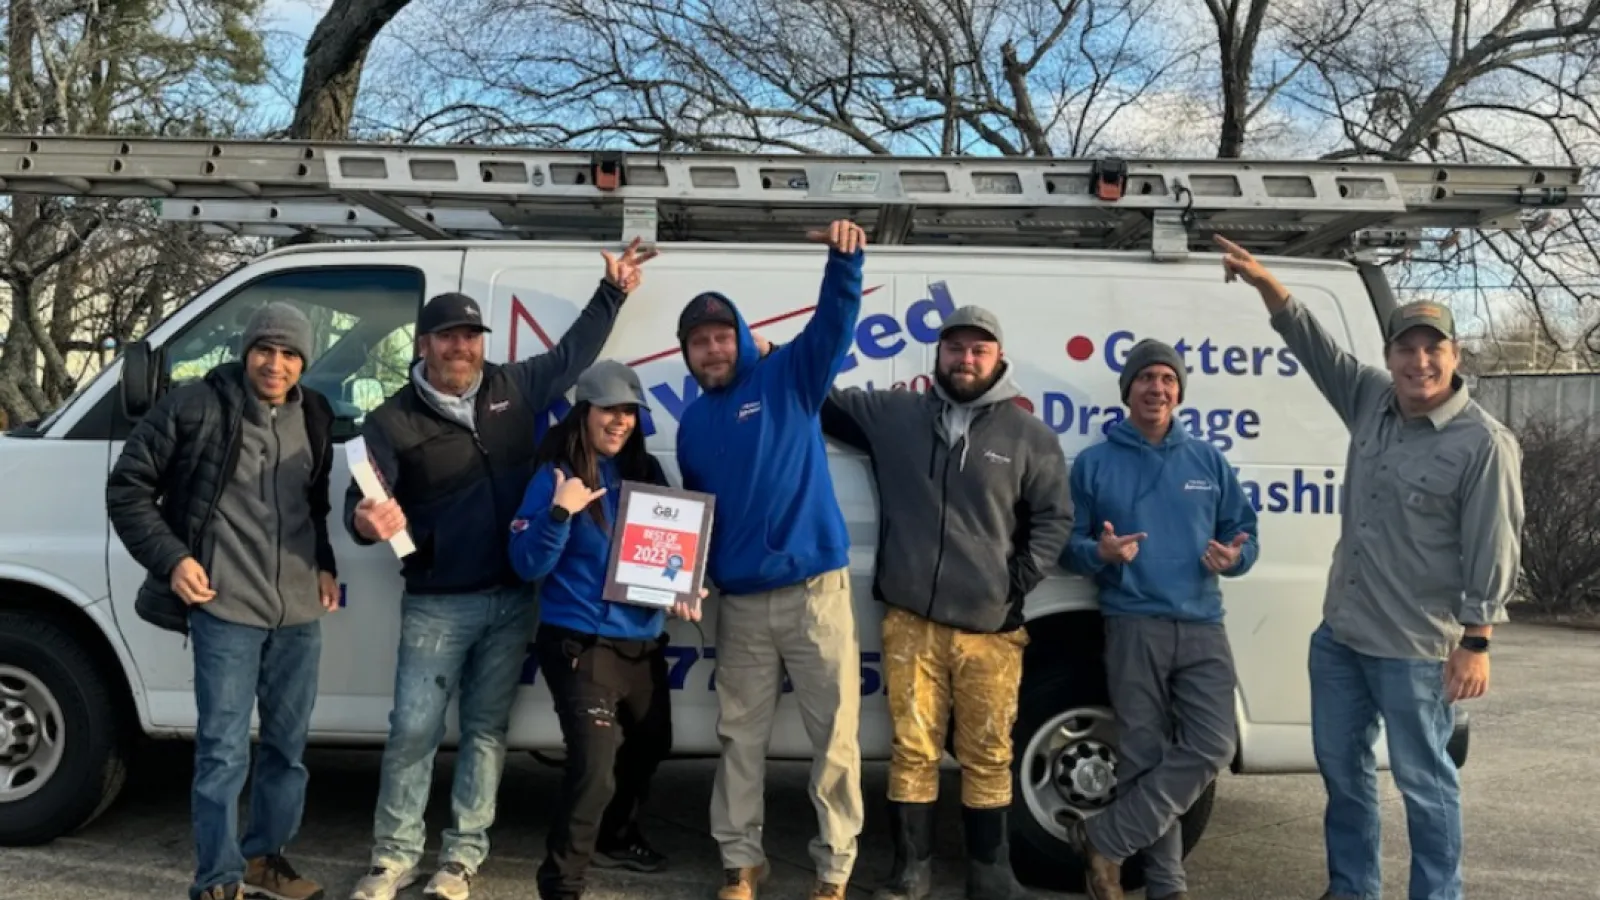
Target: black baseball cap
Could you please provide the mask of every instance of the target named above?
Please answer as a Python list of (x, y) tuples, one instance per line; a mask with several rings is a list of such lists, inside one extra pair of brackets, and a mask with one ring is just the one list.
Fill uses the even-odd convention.
[(706, 292), (695, 297), (687, 304), (681, 313), (678, 325), (678, 336), (680, 343), (686, 342), (690, 332), (696, 327), (705, 324), (722, 324), (737, 328), (737, 319), (730, 301), (723, 295), (717, 292)]
[(425, 304), (418, 321), (418, 334), (432, 334), (457, 327), (470, 327), (482, 332), (492, 331), (483, 321), (481, 310), (477, 302), (467, 295), (456, 292), (447, 292), (435, 296)]

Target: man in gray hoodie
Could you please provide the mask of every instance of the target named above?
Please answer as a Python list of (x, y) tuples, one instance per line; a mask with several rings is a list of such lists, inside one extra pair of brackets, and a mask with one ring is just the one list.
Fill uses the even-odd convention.
[(995, 315), (972, 305), (954, 312), (941, 328), (932, 393), (834, 388), (822, 412), (823, 433), (870, 454), (882, 509), (874, 595), (888, 606), (882, 626), (882, 647), (894, 736), (888, 795), (896, 855), (889, 881), (877, 900), (921, 900), (931, 889), (933, 815), (947, 724), (954, 714), (956, 757), (963, 767), (962, 804), (969, 859), (969, 900), (1008, 900), (1023, 894), (1010, 869), (1006, 817), (1011, 798), (1011, 732), (1016, 716), (1026, 636), (1022, 603), (1069, 538), (1072, 523), (1065, 458), (1056, 437), (1042, 422), (1012, 402), (1019, 394), (1002, 351), (1002, 330)]
[[(200, 381), (178, 387), (163, 396), (133, 430), (107, 482), (107, 515), (130, 553), (149, 573), (135, 604), (140, 617), (158, 627), (192, 636), (198, 721), (192, 799), (197, 868), (189, 896), (195, 900), (235, 900), (245, 892), (282, 900), (315, 900), (324, 894), (316, 883), (298, 875), (281, 854), (299, 828), (308, 778), (301, 760), (316, 696), (321, 644), (320, 618), (339, 604), (336, 568), (327, 529), (333, 412), (326, 398), (298, 384), (314, 350), (312, 328), (304, 315), (286, 303), (272, 303), (255, 313), (243, 334), (242, 361), (218, 365)], [(241, 841), (238, 832), (238, 800), (248, 775), (252, 784), (249, 820)], [(250, 766), (252, 708), (260, 701), (261, 741), (253, 772)]]

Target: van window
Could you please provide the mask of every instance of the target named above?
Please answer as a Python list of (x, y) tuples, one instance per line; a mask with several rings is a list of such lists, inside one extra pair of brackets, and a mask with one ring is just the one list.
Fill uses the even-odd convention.
[(414, 327), (423, 299), (426, 278), (418, 269), (391, 267), (343, 267), (284, 271), (270, 274), (240, 289), (194, 323), (168, 345), (163, 355), (169, 383), (174, 385), (198, 379), (218, 365), (241, 359), (243, 334), (250, 317), (267, 302), (284, 302), (299, 308), (312, 323), (314, 358), (302, 378), (302, 383), (328, 397), (337, 415), (336, 438), (353, 436), (367, 413), (405, 383), (414, 354)]

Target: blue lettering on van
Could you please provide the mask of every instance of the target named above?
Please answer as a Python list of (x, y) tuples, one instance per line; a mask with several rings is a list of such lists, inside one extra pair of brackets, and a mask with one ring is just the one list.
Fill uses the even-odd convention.
[[(1301, 369), (1299, 361), (1286, 346), (1249, 346), (1218, 343), (1208, 336), (1197, 345), (1191, 344), (1187, 338), (1181, 338), (1171, 345), (1186, 363), (1189, 374), (1199, 372), (1206, 375), (1265, 376), (1294, 377)], [(1120, 375), (1129, 352), (1140, 338), (1132, 331), (1120, 330), (1109, 334), (1103, 342), (1102, 359), (1111, 371)]]
[[(1181, 407), (1173, 414), (1193, 437), (1210, 442), (1224, 452), (1233, 448), (1237, 441), (1256, 440), (1260, 435), (1261, 413), (1251, 409)], [(1043, 395), (1042, 419), (1055, 433), (1080, 436), (1103, 435), (1127, 416), (1127, 410), (1120, 405), (1098, 406), (1077, 402), (1067, 393), (1047, 390)]]
[[(1345, 500), (1345, 486), (1334, 469), (1324, 469), (1313, 474), (1313, 470), (1294, 468), (1284, 479), (1270, 480), (1239, 479), (1241, 487), (1258, 513), (1282, 513), (1302, 515), (1343, 515)], [(1234, 472), (1238, 476), (1239, 468), (1235, 467)]]
[(859, 320), (854, 336), (855, 351), (848, 354), (841, 367), (841, 373), (847, 373), (858, 366), (858, 354), (873, 360), (886, 360), (899, 354), (909, 347), (904, 334), (921, 346), (931, 345), (937, 342), (940, 328), (944, 320), (955, 312), (955, 302), (945, 282), (939, 281), (929, 285), (929, 297), (914, 302), (905, 310), (903, 322), (888, 314), (878, 313), (865, 316)]
[[(853, 348), (841, 363), (840, 374), (847, 373), (857, 368), (861, 356), (877, 361), (893, 358), (906, 350), (913, 343), (924, 346), (937, 343), (940, 326), (956, 309), (954, 299), (946, 284), (942, 281), (929, 284), (929, 296), (908, 305), (900, 319), (884, 313), (876, 313), (860, 318), (853, 336)], [(653, 410), (641, 410), (641, 427), (647, 439), (658, 432), (653, 416), (664, 414), (677, 423), (686, 409), (701, 393), (699, 385), (692, 375), (685, 371), (673, 380), (647, 385), (645, 390), (654, 399)], [(548, 408), (541, 432), (570, 412), (571, 404), (564, 398), (558, 398)], [(864, 386), (869, 390), (875, 387), (870, 381)], [(923, 379), (931, 387), (931, 379)]]

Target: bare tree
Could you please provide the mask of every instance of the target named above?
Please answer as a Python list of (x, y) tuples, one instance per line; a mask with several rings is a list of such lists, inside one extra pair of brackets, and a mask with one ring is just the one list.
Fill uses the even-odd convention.
[[(194, 134), (227, 127), (226, 112), (242, 103), (241, 87), (260, 79), (265, 62), (250, 22), (257, 5), (251, 0), (203, 0), (182, 5), (70, 3), (59, 0), (8, 0), (5, 105), (0, 122), (7, 131), (38, 134), (79, 133)], [(7, 294), (0, 316), (5, 322), (5, 341), (0, 350), (0, 405), (14, 422), (28, 422), (53, 408), (76, 387), (84, 368), (72, 369), (72, 358), (127, 335), (108, 314), (110, 299), (136, 285), (147, 302), (165, 304), (187, 266), (202, 264), (186, 254), (214, 248), (187, 238), (171, 241), (143, 204), (58, 196), (11, 195), (0, 206), (0, 284)], [(115, 245), (139, 250), (115, 259), (97, 255), (95, 250)], [(167, 254), (150, 266), (149, 253)]]
[(618, 142), (661, 149), (771, 149), (796, 152), (1076, 155), (1108, 149), (1108, 128), (1118, 115), (1139, 104), (1162, 79), (1191, 77), (1204, 44), (1175, 45), (1164, 30), (1163, 5), (1155, 0), (881, 0), (866, 3), (825, 0), (477, 0), (457, 5), (413, 32), (424, 64), (500, 102), (493, 108), (463, 96), (437, 106), (460, 119), (455, 139), (589, 146)]
[(410, 0), (335, 0), (315, 28), (306, 46), (304, 67), (295, 116), (289, 130), (290, 137), (323, 140), (342, 140), (349, 136), (366, 59), (374, 39), (407, 4)]

